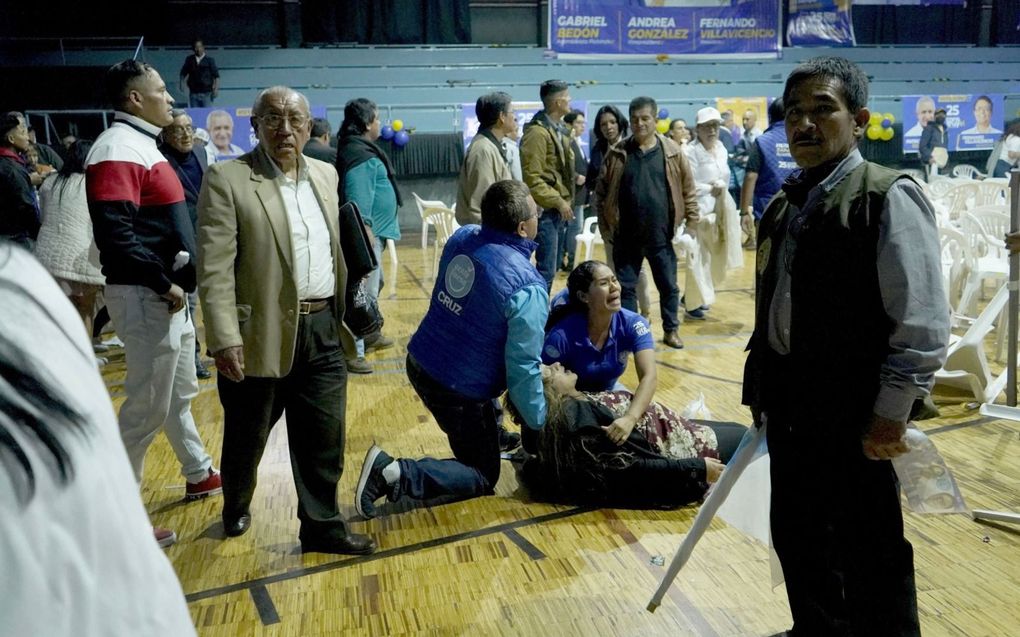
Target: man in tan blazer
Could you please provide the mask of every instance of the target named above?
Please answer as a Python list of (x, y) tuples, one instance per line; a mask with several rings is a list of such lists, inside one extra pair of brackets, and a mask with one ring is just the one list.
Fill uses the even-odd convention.
[(292, 470), (299, 500), (300, 538), (304, 551), (368, 555), (377, 548), (371, 538), (350, 532), (337, 507), (336, 491), (343, 464), (347, 375), (344, 352), (353, 353), (353, 336), (342, 322), (347, 271), (339, 243), (336, 170), (329, 164), (301, 155), (310, 135), (311, 119), (307, 98), (292, 89), (278, 86), (264, 90), (255, 101), (251, 121), (260, 141), (256, 149), (236, 159), (210, 166), (199, 197), (200, 296), (204, 312), (207, 341), (219, 371), (218, 390), (225, 414), (222, 465), (224, 504), (222, 515), (226, 536), (241, 536), (251, 525), (250, 505), (256, 483), (257, 469), (271, 428), (286, 411)]

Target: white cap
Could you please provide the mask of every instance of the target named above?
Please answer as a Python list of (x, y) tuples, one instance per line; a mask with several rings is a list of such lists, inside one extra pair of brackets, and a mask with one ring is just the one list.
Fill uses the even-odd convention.
[(723, 120), (718, 110), (713, 107), (705, 107), (697, 111), (696, 124), (698, 125), (715, 121), (721, 124)]

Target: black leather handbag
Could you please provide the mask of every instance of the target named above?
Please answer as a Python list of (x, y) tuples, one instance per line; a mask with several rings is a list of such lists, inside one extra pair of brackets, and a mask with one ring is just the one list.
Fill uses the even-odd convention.
[(358, 338), (362, 338), (381, 330), (384, 321), (374, 297), (368, 294), (366, 277), (379, 266), (369, 235), (358, 208), (354, 202), (346, 202), (339, 210), (340, 243), (348, 273), (345, 297), (345, 309), (344, 322)]

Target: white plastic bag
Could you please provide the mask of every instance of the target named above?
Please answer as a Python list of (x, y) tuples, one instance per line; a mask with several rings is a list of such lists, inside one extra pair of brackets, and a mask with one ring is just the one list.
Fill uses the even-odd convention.
[(683, 417), (689, 420), (713, 420), (712, 415), (705, 402), (704, 394), (700, 393), (697, 399), (688, 404), (681, 413)]
[(911, 423), (906, 432), (906, 442), (911, 451), (892, 460), (893, 465), (901, 484), (901, 488), (907, 507), (915, 513), (934, 514), (969, 513), (956, 482), (937, 449), (927, 436)]

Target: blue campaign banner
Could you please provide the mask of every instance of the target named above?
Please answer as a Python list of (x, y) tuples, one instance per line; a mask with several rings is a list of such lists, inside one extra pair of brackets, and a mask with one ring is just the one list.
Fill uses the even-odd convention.
[(850, 0), (790, 0), (787, 28), (787, 45), (795, 46), (855, 47), (855, 40), (850, 12)]
[(950, 151), (979, 150), (990, 150), (1001, 136), (1004, 128), (1004, 106), (1002, 94), (967, 95), (909, 95), (903, 97), (903, 153), (916, 153), (923, 129), (934, 119), (935, 110), (946, 109), (947, 146)]
[[(479, 126), (479, 122), (475, 111), (476, 103), (466, 103), (461, 105), (462, 127), (465, 149), (470, 145), (470, 143), (477, 134)], [(518, 143), (523, 132), (524, 125), (532, 119), (543, 108), (541, 102), (517, 102), (512, 102), (518, 129)], [(584, 100), (571, 100), (570, 105), (571, 110), (577, 110), (584, 113), (587, 129), (591, 131), (591, 123), (588, 114), (588, 102)], [(589, 156), (588, 142), (589, 135), (585, 134), (578, 141), (585, 155)]]
[[(250, 121), (252, 107), (218, 107), (188, 108), (184, 109), (192, 119), (196, 137), (205, 141), (211, 160), (220, 161), (236, 157), (252, 150), (258, 143), (258, 139)], [(311, 107), (312, 118), (326, 118), (326, 107)]]
[(853, 0), (853, 4), (858, 5), (889, 6), (920, 6), (947, 5), (966, 6), (966, 0)]
[(717, 56), (778, 57), (780, 50), (781, 18), (780, 0), (549, 0), (550, 47), (559, 55), (636, 55), (713, 57)]

